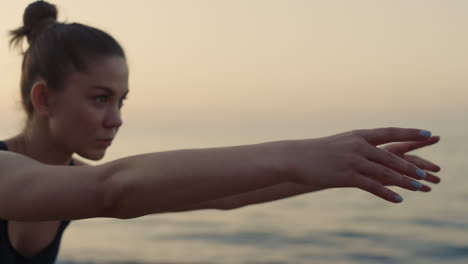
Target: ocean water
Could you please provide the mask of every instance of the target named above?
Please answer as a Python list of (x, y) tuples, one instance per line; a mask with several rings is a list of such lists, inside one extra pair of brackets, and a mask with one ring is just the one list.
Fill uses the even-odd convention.
[[(317, 263), (327, 264), (364, 263), (447, 263), (454, 264), (468, 263), (468, 148), (465, 137), (468, 133), (467, 125), (442, 118), (418, 123), (416, 127), (431, 129), (442, 136), (442, 141), (431, 147), (419, 150), (413, 153), (436, 163), (442, 167), (442, 171), (436, 174), (442, 178), (441, 184), (428, 184), (433, 190), (428, 193), (417, 192), (391, 187), (405, 198), (402, 204), (392, 204), (358, 189), (331, 189), (303, 195), (279, 201), (249, 206), (231, 211), (206, 210), (178, 213), (151, 215), (129, 220), (122, 220), (106, 218), (90, 219), (72, 222), (63, 238), (58, 264), (83, 264), (204, 263), (242, 263), (248, 264)], [(295, 137), (304, 138), (322, 124), (316, 124), (302, 127), (296, 123), (289, 123), (289, 129), (281, 130), (279, 126), (272, 133), (271, 128), (257, 129), (255, 135), (248, 136), (247, 126), (233, 134), (226, 133), (216, 138), (217, 129), (195, 128), (190, 131), (192, 136), (183, 137), (179, 135), (159, 134), (167, 140), (152, 149), (146, 148), (145, 136), (132, 137), (132, 130), (123, 131), (120, 139), (123, 143), (114, 147), (128, 147), (128, 151), (142, 152), (181, 146), (193, 146), (226, 145), (234, 145), (241, 142), (260, 142), (267, 139), (257, 135), (268, 135), (279, 138)], [(328, 135), (351, 128), (348, 122), (328, 121), (329, 130), (321, 129), (317, 134)], [(378, 122), (357, 124), (362, 127), (381, 127), (385, 125)], [(407, 122), (402, 119), (395, 125), (405, 127), (415, 127), (412, 122)], [(197, 137), (199, 145), (194, 144), (191, 137)], [(445, 121), (458, 126), (447, 126)]]

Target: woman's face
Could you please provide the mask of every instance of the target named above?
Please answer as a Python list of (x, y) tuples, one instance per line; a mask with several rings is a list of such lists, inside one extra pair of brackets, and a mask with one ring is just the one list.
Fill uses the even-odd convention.
[(91, 160), (98, 160), (103, 157), (107, 148), (115, 137), (119, 128), (122, 124), (121, 113), (121, 106), (128, 92), (128, 68), (124, 58), (117, 56), (95, 59), (89, 64), (87, 73), (73, 72), (66, 81), (65, 89), (53, 97), (51, 112), (49, 119), (50, 129), (52, 138), (65, 148), (65, 150)]

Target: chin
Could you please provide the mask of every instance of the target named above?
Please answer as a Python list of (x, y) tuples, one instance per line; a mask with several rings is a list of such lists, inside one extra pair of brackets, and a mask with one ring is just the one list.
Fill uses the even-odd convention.
[(107, 150), (103, 149), (105, 150), (93, 150), (89, 151), (75, 152), (75, 153), (84, 158), (87, 159), (95, 161), (101, 160), (105, 155), (105, 151)]

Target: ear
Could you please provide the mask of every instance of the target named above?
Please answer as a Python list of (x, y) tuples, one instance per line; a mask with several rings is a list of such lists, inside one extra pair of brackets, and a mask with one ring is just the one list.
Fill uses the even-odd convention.
[(38, 81), (33, 84), (30, 95), (31, 102), (35, 111), (35, 113), (39, 114), (41, 116), (49, 116), (50, 114), (50, 93), (45, 82), (43, 81)]

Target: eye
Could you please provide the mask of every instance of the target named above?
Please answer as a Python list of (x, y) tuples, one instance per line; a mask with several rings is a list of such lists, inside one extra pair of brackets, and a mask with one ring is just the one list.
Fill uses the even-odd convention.
[(94, 97), (95, 102), (99, 103), (103, 103), (107, 102), (108, 96), (106, 95), (100, 95), (102, 96), (98, 96)]

